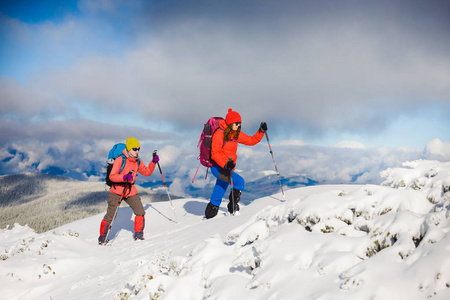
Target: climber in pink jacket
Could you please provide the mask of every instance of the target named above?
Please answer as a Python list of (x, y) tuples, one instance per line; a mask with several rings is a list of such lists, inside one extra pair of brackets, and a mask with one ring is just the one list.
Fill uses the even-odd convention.
[(147, 167), (139, 158), (140, 145), (137, 139), (133, 137), (126, 140), (126, 146), (122, 153), (126, 160), (125, 165), (121, 171), (123, 160), (122, 156), (117, 157), (114, 162), (110, 173), (109, 178), (114, 183), (111, 187), (108, 199), (108, 204), (107, 211), (100, 225), (100, 235), (98, 239), (99, 244), (103, 244), (107, 243), (107, 235), (114, 217), (120, 201), (123, 200), (131, 207), (135, 215), (134, 228), (134, 240), (144, 240), (143, 232), (145, 225), (145, 211), (137, 190), (134, 184), (138, 172), (146, 177), (152, 174), (159, 159), (158, 155), (154, 155), (153, 159)]

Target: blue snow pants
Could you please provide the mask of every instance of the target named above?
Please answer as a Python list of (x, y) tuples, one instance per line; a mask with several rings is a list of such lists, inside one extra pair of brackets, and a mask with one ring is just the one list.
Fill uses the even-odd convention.
[[(216, 182), (210, 201), (213, 205), (218, 206), (220, 206), (223, 197), (230, 183), (219, 178), (219, 173), (224, 169), (217, 165), (211, 168), (211, 173), (217, 178)], [(236, 172), (232, 171), (232, 175), (233, 185), (234, 188), (239, 190), (243, 190), (245, 186), (245, 182), (243, 178), (239, 175)]]

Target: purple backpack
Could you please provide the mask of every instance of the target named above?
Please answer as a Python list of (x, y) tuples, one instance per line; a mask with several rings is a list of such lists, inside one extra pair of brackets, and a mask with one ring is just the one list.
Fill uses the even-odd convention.
[[(221, 120), (225, 120), (221, 117), (211, 117), (206, 123), (202, 132), (197, 146), (200, 150), (200, 153), (197, 159), (200, 160), (201, 165), (206, 166), (204, 167), (210, 168), (216, 165), (213, 159), (212, 161), (211, 154), (212, 138), (216, 130), (219, 129), (219, 124)], [(193, 183), (198, 171), (198, 167), (196, 172), (192, 181)], [(208, 168), (207, 171), (208, 173)]]

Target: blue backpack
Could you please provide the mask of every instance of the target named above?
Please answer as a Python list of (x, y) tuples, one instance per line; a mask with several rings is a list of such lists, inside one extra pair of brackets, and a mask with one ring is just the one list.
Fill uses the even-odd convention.
[[(105, 179), (106, 183), (110, 187), (114, 185), (114, 182), (110, 180), (109, 176), (111, 172), (113, 165), (114, 161), (120, 156), (122, 156), (122, 166), (119, 172), (120, 173), (124, 169), (126, 161), (126, 156), (122, 153), (126, 146), (124, 143), (117, 143), (119, 144), (115, 144), (109, 152), (108, 156), (107, 165), (107, 170)], [(138, 158), (138, 167), (140, 164), (140, 158)]]

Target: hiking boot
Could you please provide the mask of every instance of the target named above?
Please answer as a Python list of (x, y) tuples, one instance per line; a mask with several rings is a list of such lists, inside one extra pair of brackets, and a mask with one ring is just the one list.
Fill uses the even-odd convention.
[(209, 219), (215, 217), (217, 215), (219, 208), (220, 207), (213, 205), (210, 201), (207, 206), (205, 211), (205, 215), (206, 219)]
[(144, 237), (143, 232), (135, 232), (134, 236), (134, 240), (144, 240)]
[(107, 244), (109, 241), (106, 237), (106, 235), (102, 235), (100, 236), (99, 236), (98, 240), (98, 244), (101, 245)]

